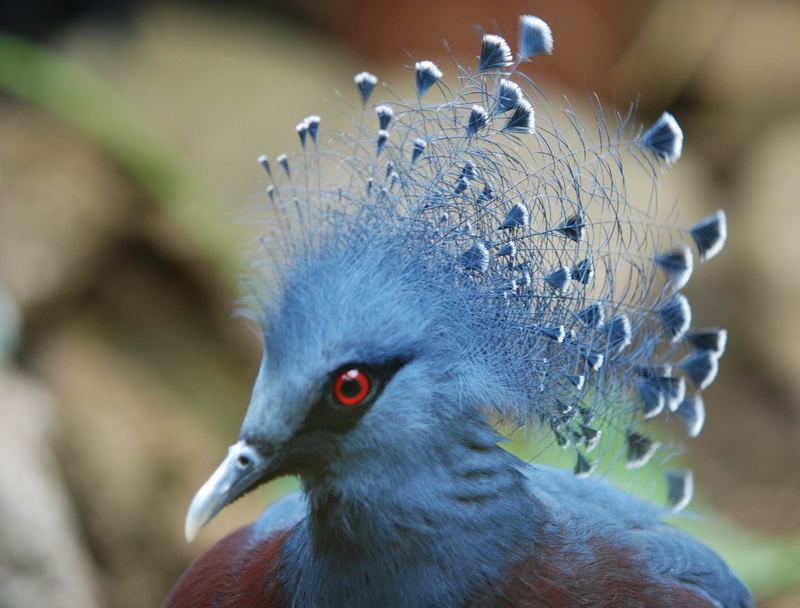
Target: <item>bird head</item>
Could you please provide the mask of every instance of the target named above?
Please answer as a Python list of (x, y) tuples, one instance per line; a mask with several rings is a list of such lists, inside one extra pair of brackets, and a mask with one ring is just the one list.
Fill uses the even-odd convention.
[[(719, 253), (727, 237), (725, 214), (720, 211), (687, 227), (660, 219), (653, 181), (659, 164), (673, 165), (681, 155), (684, 136), (675, 118), (666, 112), (646, 130), (631, 128), (631, 113), (613, 112), (613, 123), (595, 106), (596, 126), (583, 123), (569, 106), (558, 119), (538, 90), (515, 83), (519, 63), (552, 51), (552, 32), (539, 18), (522, 16), (516, 61), (505, 39), (484, 34), (475, 74), (458, 67), (458, 87), (444, 85), (444, 73), (431, 61), (415, 62), (416, 99), (371, 104), (379, 78), (364, 71), (354, 77), (363, 108), (351, 131), (325, 133), (316, 114), (296, 125), (301, 155), (277, 155), (275, 172), (266, 155), (258, 158), (271, 182), (265, 190), (274, 219), (266, 246), (279, 278), (268, 282), (262, 323), (265, 352), (238, 441), (192, 502), (185, 527), (190, 538), (225, 505), (260, 484), (281, 475), (300, 475), (306, 489), (378, 478), (434, 467), (442, 445), (484, 421), (483, 411), (512, 422), (542, 424), (559, 446), (575, 448), (575, 476), (589, 476), (598, 462), (589, 454), (613, 428), (626, 442), (628, 468), (645, 466), (659, 446), (640, 433), (642, 426), (668, 411), (683, 419), (692, 438), (703, 428), (704, 408), (700, 394), (713, 380), (725, 346), (725, 331), (719, 328), (692, 329), (692, 307), (681, 292), (694, 271), (691, 240), (702, 263)], [(668, 474), (669, 503), (678, 510), (688, 502), (690, 477), (682, 472)], [(629, 167), (644, 172), (649, 187), (629, 195)]]
[(486, 328), (472, 283), (458, 284), (458, 270), (442, 262), (435, 251), (419, 255), (429, 245), (412, 234), (373, 236), (357, 245), (332, 237), (311, 256), (296, 261), (283, 273), (285, 283), (275, 302), (267, 308), (263, 325), (265, 351), (239, 437), (219, 467), (194, 498), (185, 522), (188, 539), (227, 504), (261, 484), (283, 475), (299, 475), (306, 485), (337, 479), (337, 483), (365, 478), (365, 471), (379, 469), (389, 477), (410, 467), (430, 466), (431, 448), (452, 432), (452, 421), (480, 418), (475, 405), (490, 403), (501, 392), (501, 369), (494, 369), (485, 351), (491, 337), (479, 338)]

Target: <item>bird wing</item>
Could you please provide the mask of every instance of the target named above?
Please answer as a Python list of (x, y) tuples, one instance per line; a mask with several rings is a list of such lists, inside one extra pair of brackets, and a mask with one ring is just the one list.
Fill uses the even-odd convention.
[(513, 566), (503, 587), (504, 605), (520, 607), (531, 606), (550, 606), (623, 607), (630, 606), (704, 608), (746, 608), (753, 605), (749, 593), (719, 556), (687, 534), (663, 522), (661, 518), (665, 511), (620, 491), (601, 479), (578, 479), (560, 470), (537, 466), (525, 468), (532, 496), (536, 503), (540, 542)]
[(685, 588), (694, 591), (701, 597), (707, 597), (713, 606), (723, 608), (747, 608), (753, 606), (752, 598), (744, 586), (719, 556), (687, 534), (666, 524), (650, 529), (639, 529), (632, 532), (631, 537), (638, 547), (642, 559), (646, 560), (651, 573), (660, 580), (673, 581)]
[(275, 608), (285, 605), (283, 592), (277, 579), (274, 575), (286, 539), (290, 531), (306, 515), (306, 505), (298, 491), (276, 502), (262, 514), (256, 522), (241, 528), (224, 538), (192, 563), (178, 580), (161, 608), (199, 608), (240, 606), (244, 607)]

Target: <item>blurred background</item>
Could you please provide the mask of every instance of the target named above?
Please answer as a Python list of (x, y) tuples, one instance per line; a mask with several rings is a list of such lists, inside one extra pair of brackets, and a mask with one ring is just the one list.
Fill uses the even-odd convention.
[(800, 168), (800, 2), (773, 0), (546, 0), (481, 2), (477, 0), (295, 0), (269, 1), (5, 0), (0, 6), (0, 607), (156, 607), (187, 563), (227, 532), (249, 520), (295, 482), (282, 479), (227, 508), (190, 546), (182, 539), (184, 509), (237, 434), (259, 357), (259, 340), (245, 321), (233, 317), (248, 249), (259, 227), (249, 219), (263, 199), (264, 179), (255, 158), (297, 148), (293, 125), (309, 113), (320, 113), (327, 128), (347, 125), (346, 100), (356, 100), (352, 74), (366, 68), (403, 92), (411, 89), (413, 59), (433, 59), (452, 74), (449, 51), (466, 64), (474, 61), (480, 40), (476, 25), (515, 38), (519, 13), (537, 14), (552, 25), (557, 52), (524, 68), (556, 103), (564, 92), (579, 110), (596, 90), (607, 109), (639, 101), (639, 119), (647, 124), (668, 108), (686, 130), (685, 157), (667, 177), (670, 204), (679, 197), (682, 217), (691, 222), (722, 206), (729, 212), (729, 247), (688, 289), (703, 319), (728, 326), (731, 338), (720, 376), (706, 396), (710, 424), (685, 455), (695, 474), (699, 518), (685, 522), (733, 563), (766, 607), (800, 607), (800, 270)]

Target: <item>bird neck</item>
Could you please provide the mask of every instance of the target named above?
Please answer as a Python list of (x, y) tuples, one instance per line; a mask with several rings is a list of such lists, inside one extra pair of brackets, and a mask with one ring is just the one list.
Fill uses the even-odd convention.
[(406, 461), (389, 458), (379, 460), (395, 464), (358, 467), (349, 477), (317, 480), (304, 484), (310, 507), (310, 516), (295, 529), (288, 541), (285, 588), (294, 590), (293, 605), (386, 605), (386, 598), (397, 598), (396, 605), (458, 605), (477, 587), (493, 584), (518, 553), (515, 548), (531, 547), (535, 525), (534, 502), (529, 493), (518, 459), (496, 445), (497, 436), (487, 427), (477, 425), (471, 429), (460, 429), (459, 437), (442, 436), (439, 444), (427, 454), (423, 467), (418, 454), (409, 454)]

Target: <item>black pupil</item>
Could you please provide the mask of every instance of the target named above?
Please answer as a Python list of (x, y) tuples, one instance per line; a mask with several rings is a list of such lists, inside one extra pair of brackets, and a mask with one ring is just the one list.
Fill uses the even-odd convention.
[(341, 390), (342, 394), (345, 398), (353, 398), (361, 392), (361, 383), (357, 380), (348, 378), (342, 382), (341, 386)]

